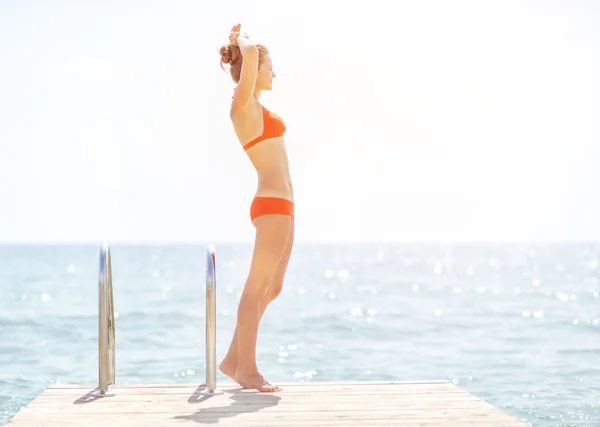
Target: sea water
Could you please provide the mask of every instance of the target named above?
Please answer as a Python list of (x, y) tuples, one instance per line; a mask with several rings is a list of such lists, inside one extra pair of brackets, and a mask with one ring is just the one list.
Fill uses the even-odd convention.
[[(588, 244), (556, 245), (379, 244), (313, 245), (299, 243), (295, 246), (281, 296), (270, 305), (261, 323), (258, 346), (259, 369), (271, 381), (447, 380), (534, 426), (600, 426), (600, 245)], [(51, 384), (96, 384), (98, 372), (98, 289), (99, 246), (0, 245), (0, 426)], [(205, 245), (116, 246), (111, 247), (116, 325), (116, 383), (202, 383), (205, 378)], [(243, 244), (217, 244), (217, 357), (219, 361), (227, 350), (235, 322), (237, 305), (250, 263), (252, 246)], [(230, 381), (219, 373), (218, 381)]]

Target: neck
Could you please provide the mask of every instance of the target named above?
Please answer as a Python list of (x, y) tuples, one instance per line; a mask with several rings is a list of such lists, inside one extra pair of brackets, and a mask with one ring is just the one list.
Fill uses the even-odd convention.
[(254, 96), (255, 96), (258, 101), (262, 92), (262, 89), (255, 88), (254, 92)]

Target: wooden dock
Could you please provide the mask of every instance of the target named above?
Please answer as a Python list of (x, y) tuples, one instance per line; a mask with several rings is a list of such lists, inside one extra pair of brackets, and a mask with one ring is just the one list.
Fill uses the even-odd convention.
[(94, 387), (74, 386), (54, 386), (47, 389), (12, 418), (8, 427), (68, 426), (102, 427), (191, 426), (201, 424), (244, 427), (355, 426), (404, 426), (459, 427), (464, 426), (515, 427), (528, 425), (462, 390), (453, 383), (442, 381), (424, 381), (420, 382), (349, 382), (339, 383), (325, 382), (281, 383), (283, 391), (278, 393), (262, 393), (242, 389), (233, 383), (217, 385), (223, 394), (206, 397), (199, 392), (205, 387), (189, 384), (112, 386), (104, 397), (93, 395)]

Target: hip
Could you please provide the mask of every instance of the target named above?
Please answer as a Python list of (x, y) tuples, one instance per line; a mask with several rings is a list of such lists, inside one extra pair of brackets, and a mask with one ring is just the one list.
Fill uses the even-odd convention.
[(252, 221), (260, 216), (267, 215), (282, 215), (289, 216), (293, 219), (295, 215), (295, 205), (294, 201), (284, 197), (264, 196), (256, 195), (253, 200), (250, 207), (250, 216)]

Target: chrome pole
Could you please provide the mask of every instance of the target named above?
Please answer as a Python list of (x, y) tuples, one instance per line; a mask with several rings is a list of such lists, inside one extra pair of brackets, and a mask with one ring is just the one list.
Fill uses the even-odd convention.
[(216, 373), (217, 366), (216, 363), (216, 262), (215, 247), (209, 244), (206, 254), (206, 389), (201, 393), (206, 395), (221, 394), (222, 391), (217, 390)]
[(114, 309), (112, 285), (112, 276), (110, 250), (108, 244), (103, 243), (100, 253), (99, 284), (98, 294), (99, 300), (99, 318), (98, 325), (99, 331), (98, 335), (99, 339), (99, 390), (102, 395), (107, 392), (109, 385), (114, 384), (115, 378), (115, 338), (114, 315)]
[(115, 385), (115, 326), (114, 307), (113, 290), (112, 267), (110, 251), (108, 248), (107, 255), (108, 260), (107, 267), (107, 290), (108, 312), (108, 360), (107, 364), (108, 376), (108, 385)]

